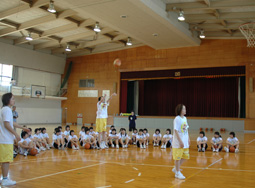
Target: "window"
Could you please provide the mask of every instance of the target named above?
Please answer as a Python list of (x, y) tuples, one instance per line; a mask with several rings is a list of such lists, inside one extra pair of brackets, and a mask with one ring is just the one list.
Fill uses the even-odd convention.
[(79, 87), (94, 87), (94, 79), (82, 79), (84, 80), (80, 80), (79, 83)]
[(0, 64), (0, 85), (3, 86), (10, 86), (10, 84), (12, 77), (13, 67), (12, 65)]

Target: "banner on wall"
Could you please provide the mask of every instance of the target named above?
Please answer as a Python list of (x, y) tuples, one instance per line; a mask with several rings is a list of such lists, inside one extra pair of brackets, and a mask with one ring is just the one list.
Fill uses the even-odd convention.
[(78, 97), (98, 97), (98, 90), (78, 90)]

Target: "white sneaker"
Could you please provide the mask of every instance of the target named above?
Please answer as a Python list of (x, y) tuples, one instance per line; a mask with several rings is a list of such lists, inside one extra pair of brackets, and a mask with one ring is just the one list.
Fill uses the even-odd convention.
[(111, 147), (114, 148), (115, 147), (113, 143)]
[(126, 143), (125, 148), (128, 148), (128, 145)]
[(224, 149), (228, 154), (229, 150), (227, 147), (224, 147)]
[(216, 152), (219, 152), (219, 149), (216, 149)]
[(47, 143), (46, 147), (49, 151), (50, 149), (50, 147)]
[(76, 150), (79, 150), (79, 146), (78, 147), (77, 145)]
[(164, 149), (164, 145), (162, 143), (161, 149)]
[(36, 148), (38, 153), (40, 153), (41, 150), (37, 148)]
[(140, 148), (143, 149), (143, 145), (141, 143)]
[(28, 155), (28, 151), (25, 151), (23, 155), (26, 157)]
[(13, 153), (15, 155), (19, 154), (14, 150)]
[(198, 147), (198, 152), (200, 152), (201, 151)]
[(116, 145), (116, 149), (119, 149), (119, 145)]
[(136, 145), (136, 142), (133, 142), (133, 145)]
[(184, 177), (183, 174), (180, 172), (179, 172), (175, 174), (175, 178), (183, 180), (185, 179), (185, 175)]
[(154, 142), (153, 146), (155, 147), (156, 145)]
[(16, 185), (16, 181), (12, 181), (11, 179), (3, 179), (1, 185), (3, 186), (7, 186)]
[(144, 144), (143, 148), (146, 149), (146, 145)]
[(202, 152), (205, 152), (205, 148), (202, 148)]
[(76, 148), (73, 144), (72, 149), (74, 149), (75, 151)]
[(235, 149), (235, 153), (238, 153), (239, 151), (239, 149)]
[(213, 152), (217, 151), (215, 149), (215, 148), (213, 148)]

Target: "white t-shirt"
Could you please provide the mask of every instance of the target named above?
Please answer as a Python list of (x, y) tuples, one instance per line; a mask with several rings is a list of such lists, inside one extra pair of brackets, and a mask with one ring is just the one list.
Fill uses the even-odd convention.
[(154, 132), (153, 137), (160, 137), (161, 138), (162, 137), (161, 133), (157, 134), (155, 133)]
[(163, 138), (170, 139), (170, 140), (174, 137), (170, 134), (165, 134), (163, 137)]
[(121, 135), (119, 132), (119, 139), (125, 140), (127, 138), (131, 139), (130, 138), (127, 133), (125, 136), (125, 134)]
[(77, 137), (78, 136), (74, 135), (75, 136), (69, 135), (68, 140), (69, 141), (75, 138), (77, 139)]
[(108, 113), (107, 108), (108, 110), (109, 103), (103, 103), (103, 101), (100, 105), (98, 101), (97, 106), (97, 118), (108, 118)]
[(235, 144), (239, 141), (238, 140), (236, 137), (232, 138), (229, 137), (227, 140), (228, 142), (234, 145)]
[(41, 133), (41, 137), (44, 138), (49, 138), (48, 134), (46, 133), (42, 134), (44, 133)]
[[(188, 130), (189, 126), (187, 122), (187, 118), (184, 116), (183, 118), (179, 116), (175, 116), (177, 117), (174, 120), (174, 130), (175, 130), (176, 130), (179, 134), (180, 138), (182, 141), (184, 145), (184, 148), (189, 148), (189, 137)], [(172, 147), (175, 148), (180, 148), (180, 146), (179, 142), (175, 133), (175, 131), (174, 132), (173, 136)]]
[(64, 135), (66, 136), (70, 135), (70, 130), (68, 131), (64, 131)]
[(110, 138), (117, 137), (119, 136), (116, 134), (109, 134), (109, 136)]
[(97, 132), (93, 131), (88, 133), (90, 134), (88, 135), (92, 135), (92, 136)]
[(4, 123), (5, 121), (10, 123), (10, 125), (13, 129), (14, 128), (13, 125), (13, 117), (11, 108), (7, 106), (6, 106), (1, 109), (0, 122), (0, 144), (13, 144), (14, 142), (15, 136), (5, 128)]
[(84, 134), (82, 138), (82, 140), (86, 140), (89, 139), (89, 140), (93, 137), (90, 135)]
[(149, 133), (144, 134), (146, 133), (143, 134), (148, 138), (150, 136)]
[(214, 143), (218, 143), (223, 140), (221, 139), (223, 138), (219, 137), (217, 138), (213, 137), (212, 140)]
[(81, 131), (79, 133), (79, 137), (82, 138), (85, 134), (85, 132)]
[[(22, 142), (26, 141), (28, 145), (31, 141), (29, 138), (23, 139), (22, 137), (20, 141), (18, 142), (20, 143), (24, 143)], [(27, 149), (23, 148), (19, 146), (19, 154), (22, 154), (23, 155)]]
[(136, 139), (140, 140), (138, 139), (144, 139), (145, 137), (145, 135), (144, 134), (140, 135), (138, 134), (136, 137)]
[(137, 137), (138, 133), (132, 133), (132, 136)]
[(62, 139), (62, 136), (60, 135), (55, 135), (54, 133), (53, 137), (53, 141), (57, 140), (58, 139)]
[(200, 135), (197, 139), (197, 142), (204, 142), (208, 140), (206, 136), (202, 137), (201, 139)]
[(39, 134), (40, 135), (34, 134), (34, 138), (41, 139), (42, 139), (41, 135)]

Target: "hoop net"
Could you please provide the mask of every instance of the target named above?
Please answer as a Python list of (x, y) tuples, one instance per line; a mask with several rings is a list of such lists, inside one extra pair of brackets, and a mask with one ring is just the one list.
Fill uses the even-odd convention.
[(253, 23), (247, 23), (240, 26), (239, 27), (240, 30), (247, 40), (247, 47), (255, 48), (255, 22), (251, 22)]

